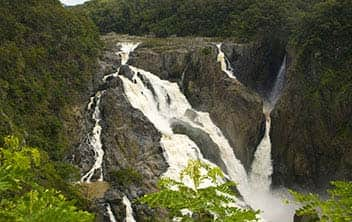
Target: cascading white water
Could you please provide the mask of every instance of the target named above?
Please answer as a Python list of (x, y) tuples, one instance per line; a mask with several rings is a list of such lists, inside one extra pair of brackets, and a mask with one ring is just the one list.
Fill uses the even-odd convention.
[[(125, 222), (136, 222), (133, 216), (133, 209), (132, 209), (130, 200), (126, 197), (128, 196), (123, 196), (123, 204), (125, 205), (126, 209), (126, 215)], [(112, 220), (111, 222), (113, 222)]]
[(95, 122), (95, 124), (93, 130), (91, 134), (88, 138), (89, 144), (93, 149), (94, 153), (95, 162), (91, 169), (81, 178), (81, 182), (85, 182), (90, 183), (92, 178), (95, 174), (97, 172), (99, 172), (99, 176), (97, 180), (98, 181), (103, 181), (103, 172), (102, 165), (104, 153), (104, 150), (102, 149), (101, 134), (102, 128), (100, 124), (101, 119), (100, 114), (100, 105), (101, 97), (104, 92), (105, 91), (98, 91), (95, 96), (90, 99), (90, 103), (88, 105), (88, 109), (91, 109), (94, 102), (95, 101), (96, 102), (92, 118)]
[[(139, 43), (135, 44), (136, 43), (127, 42), (122, 44), (122, 43), (117, 45), (119, 48), (120, 46), (120, 51), (115, 54), (118, 56), (120, 56), (121, 60), (121, 66), (124, 65), (126, 65), (129, 59), (129, 56), (131, 52), (132, 52), (138, 47)], [(107, 75), (106, 74), (103, 78), (103, 82), (107, 82), (105, 81), (110, 77), (115, 77), (115, 79), (118, 75), (119, 69), (116, 69), (118, 70), (114, 73)]]
[(109, 205), (108, 203), (106, 207), (110, 222), (117, 222), (117, 221), (112, 211), (110, 203)]
[[(286, 54), (284, 57), (281, 65), (272, 90), (269, 95), (268, 99), (271, 105), (271, 108), (273, 108), (276, 104), (283, 89), (284, 85), (285, 78), (286, 66), (287, 59)], [(271, 110), (270, 111), (271, 113)]]
[[(125, 93), (130, 102), (133, 107), (142, 111), (143, 113), (163, 135), (160, 142), (165, 152), (165, 156), (170, 167), (164, 175), (177, 180), (180, 172), (187, 164), (189, 159), (200, 159), (207, 162), (203, 157), (195, 143), (187, 135), (174, 134), (171, 127), (172, 122), (176, 120), (181, 120), (191, 125), (192, 127), (200, 129), (208, 134), (211, 138), (218, 146), (220, 150), (220, 155), (226, 167), (227, 173), (230, 178), (238, 183), (238, 188), (242, 194), (248, 192), (247, 174), (240, 161), (236, 158), (230, 145), (220, 130), (211, 120), (208, 113), (195, 111), (182, 93), (177, 83), (173, 83), (163, 80), (149, 72), (132, 66), (129, 67), (134, 74), (131, 80), (123, 76), (119, 76), (123, 82)], [(187, 110), (191, 110), (196, 114), (195, 118), (189, 118), (186, 114)], [(144, 84), (145, 80), (150, 83), (152, 89)]]
[(218, 43), (220, 44), (216, 44), (217, 48), (218, 48), (218, 52), (217, 61), (220, 62), (221, 66), (221, 70), (226, 73), (228, 77), (234, 79), (238, 81), (235, 75), (234, 76), (233, 68), (231, 66), (229, 61), (225, 55), (221, 48), (222, 44), (223, 43)]
[[(261, 210), (262, 219), (273, 222), (292, 221), (295, 210), (294, 207), (284, 204), (283, 199), (289, 198), (285, 189), (277, 190), (270, 190), (271, 182), (271, 177), (273, 170), (271, 156), (270, 128), (271, 124), (270, 112), (274, 107), (278, 99), (283, 88), (286, 68), (286, 55), (284, 58), (277, 76), (272, 90), (267, 101), (264, 102), (263, 111), (266, 119), (264, 136), (257, 148), (251, 168), (251, 171), (248, 179), (250, 192), (248, 194), (240, 193), (244, 196), (245, 202), (255, 209)], [(220, 62), (222, 70), (232, 79), (233, 73), (233, 69), (221, 49), (221, 44), (217, 44), (219, 52), (218, 57), (218, 62)]]
[[(95, 106), (92, 118), (95, 122), (95, 124), (91, 135), (88, 136), (89, 145), (93, 148), (95, 161), (91, 169), (81, 178), (81, 182), (90, 183), (94, 175), (99, 171), (99, 176), (97, 181), (103, 181), (103, 170), (102, 166), (104, 154), (104, 150), (102, 148), (101, 136), (102, 128), (100, 124), (101, 119), (100, 108), (101, 96), (106, 91), (98, 91), (95, 96), (91, 97), (87, 107), (90, 111), (95, 101)], [(120, 51), (116, 54), (121, 57), (121, 65), (125, 65), (128, 61), (130, 52), (132, 52), (139, 44), (127, 43), (120, 45)], [(124, 198), (124, 204), (125, 204), (129, 214), (125, 221), (130, 222), (134, 222), (132, 214), (132, 209), (129, 201), (127, 198), (127, 202)], [(111, 222), (117, 222), (112, 212), (110, 204), (107, 204), (106, 209)], [(110, 77), (117, 77), (118, 71), (117, 72), (112, 74), (107, 75), (102, 78), (104, 82)]]
[(266, 114), (265, 132), (264, 136), (257, 148), (254, 156), (254, 160), (252, 164), (251, 171), (249, 175), (249, 179), (251, 190), (253, 190), (265, 192), (269, 192), (271, 183), (271, 177), (273, 170), (271, 159), (271, 144), (270, 137), (269, 133), (270, 133), (271, 120), (269, 114), (267, 116)]
[[(131, 80), (123, 76), (119, 76), (123, 83), (125, 93), (129, 101), (133, 107), (140, 110), (154, 125), (162, 134), (160, 143), (164, 150), (164, 154), (169, 166), (165, 176), (178, 180), (179, 172), (186, 166), (189, 159), (199, 159), (206, 162), (210, 162), (204, 159), (197, 145), (187, 136), (173, 133), (171, 126), (172, 122), (176, 120), (181, 120), (207, 133), (214, 142), (219, 146), (221, 158), (225, 164), (227, 173), (231, 180), (235, 181), (238, 185), (238, 189), (244, 198), (246, 202), (256, 209), (260, 209), (264, 210), (264, 217), (273, 222), (280, 221), (286, 217), (288, 222), (291, 219), (292, 213), (289, 218), (282, 214), (282, 210), (279, 209), (282, 205), (281, 199), (275, 196), (270, 190), (272, 167), (270, 154), (271, 146), (269, 133), (270, 131), (270, 113), (268, 111), (265, 136), (258, 147), (250, 176), (248, 177), (244, 168), (240, 162), (235, 156), (232, 149), (227, 140), (219, 129), (211, 120), (208, 113), (194, 111), (179, 88), (177, 84), (161, 79), (149, 72), (132, 66), (128, 66), (134, 74)], [(222, 70), (231, 78), (237, 80), (233, 73), (233, 70), (224, 54), (221, 50), (221, 44), (218, 44), (219, 53), (217, 58), (221, 65)], [(125, 51), (126, 58), (119, 54), (123, 60), (123, 64), (127, 64), (129, 53), (133, 51), (139, 44), (121, 43), (121, 50), (127, 49)], [(192, 110), (196, 114), (195, 118), (189, 118), (186, 114), (187, 110)], [(274, 213), (279, 210), (278, 214)]]

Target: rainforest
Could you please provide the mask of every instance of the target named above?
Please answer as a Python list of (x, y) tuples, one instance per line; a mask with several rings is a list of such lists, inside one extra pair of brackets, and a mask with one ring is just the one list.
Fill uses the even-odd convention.
[(71, 221), (93, 222), (188, 221), (263, 221), (267, 222), (352, 221), (352, 1), (348, 0), (112, 0), (67, 1), (50, 0), (0, 0), (0, 221), (52, 222)]

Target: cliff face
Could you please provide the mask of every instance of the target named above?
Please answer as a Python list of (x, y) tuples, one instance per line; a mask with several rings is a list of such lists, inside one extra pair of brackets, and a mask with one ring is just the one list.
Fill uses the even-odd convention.
[[(106, 49), (100, 60), (100, 70), (93, 82), (91, 94), (94, 95), (98, 91), (104, 91), (100, 103), (103, 148), (105, 152), (103, 165), (104, 179), (109, 185), (105, 193), (96, 198), (95, 206), (99, 214), (100, 221), (107, 217), (104, 205), (109, 202), (117, 219), (124, 218), (125, 211), (121, 201), (124, 194), (133, 199), (156, 189), (156, 181), (168, 167), (159, 143), (161, 135), (143, 114), (132, 107), (125, 96), (122, 84), (119, 78), (110, 77), (105, 84), (102, 80), (104, 75), (115, 73), (120, 65), (120, 58), (115, 54), (119, 50), (115, 43), (126, 41), (142, 42), (130, 56), (129, 64), (153, 73), (161, 78), (178, 84), (194, 109), (207, 112), (229, 141), (237, 157), (248, 171), (251, 164), (255, 150), (264, 133), (264, 118), (262, 112), (262, 98), (266, 96), (273, 83), (283, 57), (283, 50), (264, 43), (241, 45), (230, 43), (223, 44), (222, 49), (228, 57), (240, 82), (230, 78), (223, 72), (217, 59), (218, 50), (211, 39), (188, 38), (155, 39), (124, 36), (109, 35), (102, 38), (106, 44)], [(309, 70), (299, 75), (293, 53), (289, 53), (288, 59), (287, 84), (282, 96), (272, 114), (272, 155), (274, 167), (273, 184), (291, 186), (297, 184), (317, 187), (334, 178), (351, 178), (350, 170), (352, 161), (350, 140), (344, 138), (339, 129), (346, 123), (351, 112), (351, 107), (343, 103), (331, 106), (328, 100), (316, 100), (306, 95), (310, 85), (302, 84), (312, 80), (311, 76), (316, 73), (313, 62)], [(80, 145), (75, 149), (73, 162), (80, 166), (83, 172), (88, 172), (94, 161), (94, 155), (84, 139), (94, 126), (91, 120), (92, 111), (88, 112), (83, 104), (76, 118), (81, 128), (73, 138), (80, 138)], [(187, 135), (198, 145), (204, 156), (221, 167), (223, 163), (219, 155), (218, 148), (207, 134), (180, 121), (173, 124), (174, 132)], [(139, 221), (154, 220), (152, 211), (137, 204), (133, 204), (135, 216)], [(127, 66), (122, 66), (119, 72), (128, 78), (130, 72)], [(299, 78), (307, 73), (314, 73), (306, 78)], [(273, 56), (273, 62), (266, 56)]]
[[(313, 57), (306, 59), (303, 67), (301, 62), (292, 50), (288, 59), (292, 61), (290, 67), (287, 72), (287, 84), (280, 100), (272, 114), (272, 127), (271, 136), (273, 147), (272, 154), (274, 166), (273, 182), (277, 185), (284, 185), (289, 186), (299, 185), (309, 189), (317, 189), (326, 188), (330, 180), (352, 180), (352, 175), (351, 171), (352, 155), (351, 124), (351, 116), (352, 112), (351, 101), (351, 97), (347, 100), (337, 96), (340, 89), (333, 89), (328, 86), (321, 87), (321, 80), (324, 74), (320, 71), (321, 64)], [(339, 84), (339, 79), (332, 80)]]
[(223, 47), (224, 52), (233, 68), (237, 79), (247, 87), (256, 92), (264, 98), (268, 98), (268, 93), (272, 89), (279, 69), (285, 54), (285, 44), (278, 41), (263, 41), (259, 42), (254, 42), (247, 44), (239, 44), (231, 43), (223, 44), (222, 49)]
[[(194, 109), (201, 111), (209, 112), (212, 119), (221, 130), (229, 141), (234, 150), (237, 158), (241, 160), (242, 164), (248, 169), (253, 159), (253, 154), (262, 134), (262, 102), (260, 97), (254, 92), (230, 78), (221, 70), (220, 64), (217, 60), (217, 49), (215, 45), (201, 39), (194, 39), (193, 41), (187, 40), (181, 45), (170, 45), (166, 48), (165, 45), (159, 45), (148, 47), (148, 44), (142, 45), (135, 51), (130, 63), (136, 67), (140, 67), (157, 75), (161, 78), (178, 83)], [(215, 162), (219, 163), (219, 159)]]
[[(125, 211), (121, 201), (124, 194), (130, 199), (134, 199), (148, 192), (155, 191), (157, 180), (168, 167), (159, 143), (161, 135), (142, 113), (131, 106), (124, 94), (122, 83), (118, 78), (110, 77), (105, 84), (102, 80), (103, 76), (116, 72), (120, 64), (120, 58), (115, 54), (118, 50), (116, 43), (128, 40), (142, 43), (130, 56), (129, 64), (151, 72), (163, 79), (178, 83), (187, 98), (196, 110), (209, 112), (212, 119), (221, 130), (230, 142), (238, 159), (248, 168), (253, 158), (253, 153), (263, 134), (262, 123), (263, 119), (261, 98), (253, 91), (231, 79), (222, 71), (220, 65), (217, 61), (217, 48), (206, 39), (170, 39), (164, 40), (128, 37), (124, 36), (107, 36), (103, 38), (106, 44), (106, 49), (101, 58), (99, 71), (93, 82), (91, 93), (93, 95), (98, 91), (103, 92), (100, 104), (102, 133), (101, 138), (105, 154), (103, 164), (104, 180), (109, 184), (101, 194), (92, 197), (96, 200), (93, 208), (98, 212), (98, 220), (102, 221), (107, 217), (104, 205), (109, 202), (115, 215), (120, 219), (124, 218)], [(80, 144), (75, 149), (72, 161), (82, 169), (82, 173), (87, 172), (94, 162), (94, 154), (85, 140), (95, 124), (91, 121), (92, 111), (87, 110), (88, 99), (86, 104), (82, 105), (78, 116), (80, 128), (74, 137), (80, 137)], [(217, 147), (207, 134), (179, 122), (173, 126), (175, 132), (187, 135), (195, 141), (205, 156), (214, 162), (222, 166)], [(137, 204), (133, 204), (135, 216), (139, 221), (144, 221), (149, 219), (156, 220), (150, 210)], [(121, 67), (120, 72), (127, 76), (129, 71), (126, 67)], [(93, 190), (101, 185), (92, 184)]]

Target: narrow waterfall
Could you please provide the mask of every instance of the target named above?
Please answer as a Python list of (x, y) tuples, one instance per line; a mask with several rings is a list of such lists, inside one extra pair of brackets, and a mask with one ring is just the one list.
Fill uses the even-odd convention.
[(101, 97), (104, 92), (105, 91), (98, 91), (95, 96), (91, 97), (88, 107), (89, 111), (92, 107), (95, 100), (95, 106), (92, 118), (95, 122), (95, 124), (92, 132), (89, 136), (88, 139), (89, 145), (93, 148), (94, 154), (95, 162), (91, 169), (81, 178), (81, 182), (85, 182), (90, 183), (93, 176), (97, 173), (99, 174), (97, 181), (103, 181), (103, 172), (102, 165), (103, 161), (104, 151), (102, 148), (101, 135), (102, 128), (100, 124), (101, 119), (100, 112), (100, 105)]
[[(102, 128), (100, 124), (101, 118), (100, 107), (101, 97), (105, 91), (104, 90), (96, 92), (95, 96), (91, 97), (87, 107), (88, 111), (90, 111), (95, 102), (94, 112), (93, 110), (92, 118), (95, 123), (92, 133), (88, 137), (88, 141), (94, 152), (94, 157), (95, 161), (91, 169), (81, 178), (81, 182), (91, 183), (93, 177), (97, 174), (99, 175), (96, 181), (104, 181), (103, 170), (102, 166), (103, 162), (104, 152), (102, 146), (101, 136)], [(139, 44), (128, 43), (119, 45), (121, 50), (115, 54), (121, 57), (121, 65), (125, 65), (128, 61), (130, 52), (132, 52)], [(126, 222), (134, 222), (131, 205), (128, 199), (124, 200), (128, 197), (124, 197), (123, 203), (126, 205), (126, 216), (127, 214)], [(106, 204), (106, 210), (108, 215), (111, 222), (115, 222), (117, 221), (114, 216), (110, 204)], [(103, 77), (104, 82), (110, 77), (117, 77), (118, 71), (116, 73), (110, 74)]]
[[(132, 52), (138, 47), (139, 43), (135, 44), (135, 43), (126, 42), (126, 43), (116, 45), (121, 49), (115, 54), (121, 58), (121, 66), (124, 65), (126, 65), (129, 59), (129, 56), (131, 52)], [(105, 75), (103, 78), (103, 82), (106, 82), (108, 78), (112, 77), (116, 78), (117, 77), (119, 72), (119, 67), (116, 72), (108, 75)]]
[(272, 89), (269, 95), (268, 101), (264, 101), (263, 110), (266, 119), (265, 128), (265, 134), (263, 138), (258, 146), (256, 151), (254, 160), (252, 164), (250, 176), (250, 182), (253, 189), (259, 190), (265, 192), (269, 192), (271, 184), (271, 177), (273, 170), (271, 156), (271, 148), (270, 133), (271, 121), (270, 114), (276, 103), (279, 97), (284, 84), (284, 79), (286, 67), (286, 56), (285, 56), (282, 63), (278, 73)]
[[(123, 196), (123, 204), (125, 205), (126, 209), (126, 215), (125, 222), (136, 222), (133, 216), (133, 209), (132, 209), (130, 200), (126, 197), (128, 196)], [(115, 221), (110, 221), (113, 222)]]
[[(274, 222), (281, 222), (283, 221), (288, 222), (293, 220), (293, 215), (295, 211), (293, 207), (283, 203), (283, 199), (288, 198), (286, 190), (270, 190), (271, 182), (271, 177), (273, 170), (271, 158), (271, 149), (270, 132), (271, 122), (270, 113), (274, 107), (279, 97), (284, 85), (286, 66), (286, 56), (285, 56), (278, 73), (272, 90), (269, 95), (268, 101), (264, 101), (263, 112), (266, 118), (265, 129), (265, 134), (257, 148), (248, 178), (249, 191), (247, 194), (241, 193), (244, 196), (245, 202), (255, 209), (261, 210), (261, 216), (263, 220)], [(222, 70), (231, 78), (234, 76), (233, 69), (221, 49), (221, 44), (217, 44), (219, 52), (218, 57), (218, 62), (220, 62)]]
[(264, 101), (263, 110), (266, 120), (265, 134), (256, 151), (252, 165), (249, 179), (251, 188), (253, 191), (250, 199), (254, 208), (263, 210), (262, 217), (272, 222), (288, 221), (292, 221), (295, 210), (294, 207), (284, 204), (282, 199), (289, 198), (285, 190), (272, 190), (270, 187), (272, 182), (271, 177), (273, 170), (271, 156), (271, 146), (270, 133), (271, 121), (270, 114), (278, 100), (284, 86), (284, 82), (286, 67), (286, 55), (283, 60), (272, 89), (269, 95), (268, 101)]
[[(268, 99), (269, 103), (270, 101), (271, 109), (276, 105), (277, 101), (279, 98), (284, 86), (285, 77), (286, 69), (286, 65), (287, 59), (286, 54), (284, 57), (274, 84), (273, 88), (270, 93)], [(271, 113), (271, 110), (270, 111)]]
[(257, 148), (254, 156), (254, 160), (251, 167), (251, 171), (249, 175), (249, 179), (252, 190), (260, 191), (265, 192), (269, 192), (271, 183), (271, 177), (273, 170), (271, 158), (271, 152), (270, 129), (271, 123), (270, 114), (266, 114), (265, 117), (266, 117), (265, 128), (265, 133), (263, 138)]
[(238, 81), (235, 75), (234, 74), (233, 68), (231, 66), (229, 61), (225, 55), (221, 48), (222, 44), (223, 43), (218, 43), (220, 44), (216, 44), (217, 48), (218, 48), (218, 52), (217, 61), (220, 62), (221, 66), (221, 70), (226, 73), (228, 77), (237, 81)]
[(109, 205), (108, 203), (106, 207), (110, 222), (117, 222), (117, 221), (112, 211), (110, 203)]

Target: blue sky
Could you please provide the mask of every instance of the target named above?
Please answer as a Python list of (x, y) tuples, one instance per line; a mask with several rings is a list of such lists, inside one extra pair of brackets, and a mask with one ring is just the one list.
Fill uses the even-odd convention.
[(89, 0), (59, 0), (66, 5), (74, 5), (81, 4)]

